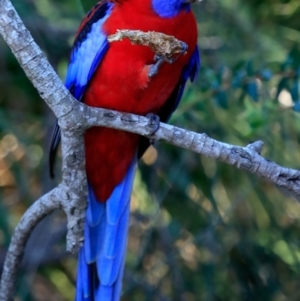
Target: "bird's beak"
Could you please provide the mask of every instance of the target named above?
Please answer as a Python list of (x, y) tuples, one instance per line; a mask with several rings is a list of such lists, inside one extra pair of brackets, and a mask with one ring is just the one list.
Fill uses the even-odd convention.
[(184, 3), (193, 3), (198, 2), (199, 3), (203, 0), (184, 0)]

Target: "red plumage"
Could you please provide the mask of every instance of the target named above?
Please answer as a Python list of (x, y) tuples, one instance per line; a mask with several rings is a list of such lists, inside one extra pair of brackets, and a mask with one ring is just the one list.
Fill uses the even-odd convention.
[[(76, 99), (90, 106), (106, 108), (143, 115), (155, 112), (163, 122), (167, 121), (179, 102), (188, 79), (195, 80), (200, 64), (199, 52), (196, 46), (197, 34), (197, 26), (193, 15), (190, 11), (190, 4), (196, 0), (100, 0), (98, 4), (88, 13), (78, 30), (71, 54), (65, 84)], [(150, 144), (148, 139), (134, 134), (107, 128), (94, 127), (85, 132), (86, 166), (88, 182), (88, 207), (86, 213), (84, 246), (80, 250), (78, 270), (76, 300), (80, 301), (95, 300), (116, 301), (120, 299), (130, 208), (130, 196), (136, 165), (136, 157), (140, 157)], [(125, 29), (162, 32), (174, 36), (188, 45), (187, 53), (178, 57), (171, 65), (161, 59), (155, 61), (155, 54), (149, 47), (133, 45), (127, 40), (108, 43), (107, 36), (116, 33), (118, 29)], [(57, 123), (52, 136), (49, 159), (50, 167), (50, 175), (53, 176), (53, 165), (61, 133)], [(158, 71), (152, 67), (159, 65)]]
[[(195, 19), (191, 12), (182, 11), (177, 16), (170, 18), (160, 18), (151, 8), (151, 0), (131, 0), (129, 1), (116, 1), (110, 16), (104, 24), (102, 30), (107, 35), (113, 34), (119, 29), (126, 29), (161, 32), (174, 36), (188, 45), (187, 54), (181, 56), (172, 64), (164, 63), (159, 70), (158, 74), (149, 80), (148, 73), (151, 64), (154, 64), (154, 54), (148, 47), (133, 45), (127, 40), (111, 43), (108, 50), (94, 74), (84, 95), (83, 101), (88, 105), (143, 115), (157, 112), (169, 97), (179, 80), (182, 70), (189, 60), (195, 48), (197, 40), (197, 28)], [(97, 199), (101, 201), (106, 201), (117, 184), (121, 182), (138, 147), (138, 135), (106, 128), (92, 128), (87, 131), (85, 135), (86, 161), (87, 177), (95, 192)]]

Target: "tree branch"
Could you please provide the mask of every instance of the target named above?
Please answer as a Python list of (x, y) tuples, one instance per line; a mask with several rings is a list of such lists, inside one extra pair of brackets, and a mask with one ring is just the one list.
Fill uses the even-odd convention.
[(26, 243), (33, 229), (37, 224), (40, 221), (47, 215), (59, 207), (60, 199), (59, 193), (59, 188), (55, 188), (55, 189), (51, 191), (43, 196), (32, 205), (26, 212), (21, 219), (17, 227), (13, 236), (6, 256), (5, 263), (3, 269), (1, 281), (0, 300), (13, 300), (13, 298), (17, 276), (25, 248)]
[(257, 141), (244, 147), (232, 145), (215, 140), (203, 133), (202, 134), (190, 131), (167, 124), (161, 123), (159, 128), (155, 134), (151, 136), (151, 126), (147, 117), (139, 116), (132, 114), (128, 114), (107, 110), (88, 107), (86, 110), (87, 116), (82, 115), (82, 118), (88, 118), (83, 122), (86, 128), (94, 126), (104, 126), (131, 132), (146, 136), (156, 140), (163, 140), (173, 145), (187, 149), (203, 155), (207, 157), (217, 159), (228, 164), (235, 166), (239, 169), (245, 170), (254, 174), (260, 177), (268, 179), (275, 184), (291, 191), (296, 196), (300, 196), (300, 171), (283, 167), (265, 158), (260, 155), (263, 145), (263, 141)]
[(64, 187), (68, 187), (68, 190), (59, 190), (61, 194), (60, 199), (67, 201), (59, 203), (69, 218), (68, 219), (67, 249), (75, 253), (80, 247), (83, 240), (83, 224), (85, 215), (86, 201), (86, 182), (84, 154), (83, 134), (77, 126), (77, 121), (78, 117), (81, 113), (77, 102), (65, 87), (28, 31), (9, 0), (0, 0), (0, 33), (10, 48), (28, 77), (36, 88), (41, 96), (52, 110), (58, 119), (62, 130), (62, 158), (63, 156), (62, 176)]

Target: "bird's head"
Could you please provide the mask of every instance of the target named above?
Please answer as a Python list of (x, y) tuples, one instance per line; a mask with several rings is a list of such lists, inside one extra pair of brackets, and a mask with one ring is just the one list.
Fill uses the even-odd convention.
[(193, 2), (199, 2), (199, 0), (152, 0), (152, 6), (154, 10), (159, 16), (167, 18), (170, 18), (175, 16), (182, 11), (189, 11), (190, 9), (190, 4)]
[[(180, 12), (184, 11), (189, 12), (190, 10), (191, 3), (200, 2), (203, 0), (104, 0), (104, 1), (113, 3), (121, 6), (124, 4), (130, 5), (131, 7), (135, 7), (138, 12), (143, 13), (148, 13), (149, 9), (155, 13), (159, 16), (163, 18), (171, 18), (177, 16)], [(99, 1), (102, 2), (103, 0)]]

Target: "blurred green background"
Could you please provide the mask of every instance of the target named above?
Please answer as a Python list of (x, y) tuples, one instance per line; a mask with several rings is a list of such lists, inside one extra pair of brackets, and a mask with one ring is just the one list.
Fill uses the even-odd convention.
[[(300, 300), (300, 205), (292, 195), (268, 182), (224, 164), (163, 143), (157, 143), (142, 159), (136, 178), (132, 200), (132, 214), (124, 283), (123, 301), (165, 300), (184, 301)], [(300, 136), (299, 95), (300, 55), (299, 51), (300, 33), (300, 0), (205, 0), (194, 7), (199, 27), (199, 43), (202, 59), (201, 73), (195, 84), (189, 84), (181, 104), (171, 119), (171, 123), (192, 130), (205, 133), (218, 140), (243, 146), (258, 139), (265, 141), (263, 156), (282, 165), (296, 169), (300, 167)], [(12, 232), (21, 216), (31, 203), (58, 183), (59, 177), (54, 181), (49, 180), (47, 161), (49, 141), (54, 118), (26, 77), (4, 42), (0, 39), (0, 262), (1, 266)], [(73, 300), (76, 269), (76, 258), (65, 252), (65, 216), (57, 211), (42, 222), (34, 232), (28, 244), (21, 270), (16, 300), (28, 301)], [(63, 80), (74, 34), (83, 16), (96, 1), (88, 0), (14, 0), (13, 3), (36, 40)]]

